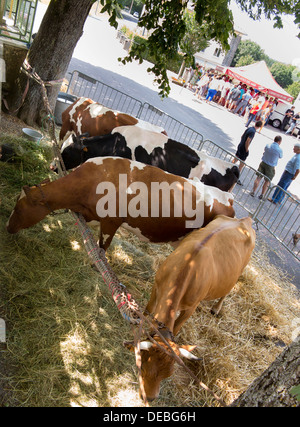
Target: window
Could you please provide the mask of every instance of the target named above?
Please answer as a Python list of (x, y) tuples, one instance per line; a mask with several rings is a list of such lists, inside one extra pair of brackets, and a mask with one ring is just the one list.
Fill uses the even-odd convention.
[(219, 57), (221, 53), (221, 48), (216, 48), (214, 54), (214, 56)]

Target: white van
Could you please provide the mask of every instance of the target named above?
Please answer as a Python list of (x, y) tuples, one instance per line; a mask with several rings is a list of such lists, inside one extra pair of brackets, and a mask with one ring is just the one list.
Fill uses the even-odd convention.
[[(286, 111), (294, 105), (283, 101), (279, 100), (278, 104), (273, 112), (270, 117), (269, 122), (273, 127), (277, 128), (281, 128), (281, 127), (283, 120)], [(300, 122), (296, 127), (293, 133), (293, 135), (300, 135)], [(300, 106), (295, 105), (295, 108), (294, 113), (296, 114), (300, 112)], [(284, 130), (286, 131), (288, 129), (289, 125), (287, 125)]]

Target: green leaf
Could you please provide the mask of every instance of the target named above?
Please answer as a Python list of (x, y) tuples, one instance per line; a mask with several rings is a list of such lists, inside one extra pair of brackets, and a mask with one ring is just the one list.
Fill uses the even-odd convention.
[(299, 402), (300, 402), (300, 383), (299, 385), (292, 388), (291, 387), (290, 394), (295, 397), (296, 397)]

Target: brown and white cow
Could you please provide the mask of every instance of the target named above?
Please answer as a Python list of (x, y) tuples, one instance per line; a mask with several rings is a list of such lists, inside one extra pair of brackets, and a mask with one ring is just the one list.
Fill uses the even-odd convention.
[(77, 135), (87, 133), (91, 136), (103, 135), (108, 134), (116, 127), (121, 126), (134, 125), (158, 132), (165, 132), (163, 128), (148, 123), (124, 113), (109, 109), (98, 103), (88, 98), (81, 97), (68, 107), (62, 114), (62, 125), (59, 137), (62, 142), (68, 133), (74, 133)]
[(232, 206), (233, 202), (233, 196), (214, 187), (206, 186), (202, 183), (169, 174), (155, 167), (126, 159), (113, 157), (102, 157), (89, 160), (69, 174), (53, 182), (31, 187), (25, 186), (8, 221), (7, 228), (8, 232), (13, 233), (32, 226), (40, 221), (53, 211), (65, 208), (82, 214), (87, 221), (99, 221), (101, 226), (99, 244), (106, 250), (109, 246), (114, 235), (119, 227), (123, 226), (134, 233), (143, 240), (151, 242), (176, 242), (194, 228), (198, 228), (209, 223), (217, 214), (224, 214), (231, 217), (235, 214)]
[[(219, 314), (224, 298), (234, 286), (249, 260), (255, 244), (255, 232), (252, 227), (252, 219), (248, 218), (238, 219), (219, 215), (205, 227), (194, 231), (184, 238), (176, 249), (168, 257), (160, 267), (156, 274), (155, 281), (150, 299), (146, 308), (146, 313), (151, 313), (156, 320), (166, 326), (160, 330), (177, 355), (194, 358), (186, 349), (175, 344), (172, 339), (172, 334), (176, 335), (186, 321), (194, 312), (200, 302), (220, 299), (213, 308), (214, 314)], [(172, 375), (174, 367), (174, 359), (150, 341), (143, 341), (141, 345), (142, 353), (142, 378), (145, 391), (148, 401), (152, 400), (158, 396), (161, 380)], [(155, 341), (167, 349), (166, 345), (160, 337), (154, 336)], [(125, 343), (131, 349), (131, 343)]]

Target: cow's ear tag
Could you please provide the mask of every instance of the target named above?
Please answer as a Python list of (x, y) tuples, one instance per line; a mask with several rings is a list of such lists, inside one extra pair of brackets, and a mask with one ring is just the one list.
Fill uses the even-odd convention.
[(88, 148), (87, 147), (83, 147), (83, 151), (87, 152), (88, 150)]

